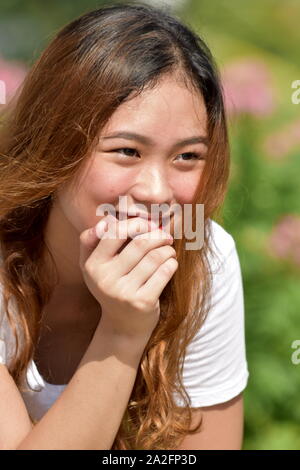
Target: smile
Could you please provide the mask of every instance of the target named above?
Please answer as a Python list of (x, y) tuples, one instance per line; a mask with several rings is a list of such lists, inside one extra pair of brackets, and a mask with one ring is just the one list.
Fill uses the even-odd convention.
[[(140, 217), (145, 219), (152, 220), (156, 223), (156, 219), (155, 218), (151, 219), (151, 216), (145, 215), (134, 215), (122, 214), (122, 219), (126, 220), (127, 219), (135, 218), (136, 217)], [(170, 222), (173, 215), (172, 215), (168, 217), (162, 218), (162, 216), (163, 215), (159, 214), (159, 228), (161, 229), (163, 225), (164, 222), (165, 224), (167, 220), (170, 219)], [(116, 212), (116, 216), (119, 221), (120, 219), (120, 213), (118, 212)]]

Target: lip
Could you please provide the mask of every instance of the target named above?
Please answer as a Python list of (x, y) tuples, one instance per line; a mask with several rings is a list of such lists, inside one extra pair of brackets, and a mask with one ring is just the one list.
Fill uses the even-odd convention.
[[(120, 219), (120, 215), (124, 216), (122, 218), (123, 220), (130, 219), (135, 217), (139, 217), (149, 221), (152, 221), (151, 215), (145, 214), (132, 215), (128, 214), (121, 214), (118, 212), (116, 212), (116, 216), (119, 221)], [(173, 215), (172, 213), (171, 215), (163, 217), (163, 219), (161, 215), (159, 217), (159, 222), (158, 228), (161, 229), (162, 229), (164, 224), (165, 226), (168, 224), (168, 220), (169, 220), (171, 224), (171, 220)], [(158, 222), (155, 219), (154, 218), (154, 223)], [(167, 221), (167, 223), (164, 222)]]
[[(147, 220), (151, 221), (152, 219), (151, 215), (145, 214), (136, 214), (138, 215), (125, 214), (117, 212), (116, 213), (118, 220), (121, 214), (123, 219), (130, 218), (138, 217), (143, 218)], [(164, 221), (172, 218), (173, 214), (171, 214), (171, 215), (163, 217), (160, 214), (159, 217), (159, 221), (164, 222)], [(155, 218), (154, 219), (155, 221)]]

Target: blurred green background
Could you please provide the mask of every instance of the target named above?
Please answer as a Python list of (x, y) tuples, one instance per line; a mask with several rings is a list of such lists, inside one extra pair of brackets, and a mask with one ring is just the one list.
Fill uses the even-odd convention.
[[(225, 94), (232, 153), (230, 185), (224, 207), (224, 228), (232, 234), (236, 242), (242, 268), (244, 287), (247, 357), (250, 375), (248, 385), (244, 392), (245, 420), (244, 449), (300, 449), (300, 407), (298, 397), (300, 390), (300, 364), (292, 360), (292, 343), (300, 338), (300, 219), (299, 186), (300, 164), (300, 104), (292, 103), (293, 82), (300, 79), (299, 28), (300, 0), (254, 0), (247, 2), (240, 0), (179, 0), (169, 2), (171, 8), (207, 42), (220, 69)], [(28, 69), (58, 30), (72, 19), (100, 6), (104, 2), (87, 0), (51, 0), (51, 8), (41, 1), (2, 0), (0, 8), (0, 78), (6, 82), (8, 99), (22, 81)]]

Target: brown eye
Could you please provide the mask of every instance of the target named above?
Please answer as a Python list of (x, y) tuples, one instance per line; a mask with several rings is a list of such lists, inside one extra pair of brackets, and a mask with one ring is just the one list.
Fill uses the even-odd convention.
[[(180, 154), (182, 155), (187, 156), (191, 156), (192, 158), (192, 160), (200, 160), (205, 158), (201, 155), (202, 154), (191, 152), (187, 153)], [(183, 161), (191, 161), (189, 160), (183, 159)]]
[[(121, 148), (113, 150), (113, 152), (121, 153), (122, 151), (137, 152), (136, 149), (130, 148)], [(123, 156), (129, 157), (133, 155), (127, 155), (129, 154)]]

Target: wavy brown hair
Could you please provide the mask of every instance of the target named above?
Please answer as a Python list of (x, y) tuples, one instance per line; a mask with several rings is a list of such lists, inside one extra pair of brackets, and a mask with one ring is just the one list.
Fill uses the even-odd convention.
[[(183, 365), (187, 347), (203, 324), (211, 302), (211, 274), (208, 254), (212, 251), (210, 218), (221, 220), (220, 210), (226, 192), (229, 173), (229, 146), (220, 76), (208, 46), (191, 27), (183, 24), (175, 14), (170, 14), (167, 8), (155, 8), (143, 3), (130, 2), (110, 4), (80, 16), (61, 29), (34, 63), (14, 98), (6, 105), (1, 117), (0, 152), (0, 236), (2, 259), (1, 274), (5, 311), (16, 341), (16, 349), (8, 368), (19, 390), (23, 390), (22, 383), (39, 338), (41, 314), (51, 295), (54, 284), (45, 272), (45, 253), (51, 254), (44, 241), (44, 231), (56, 190), (74, 177), (94, 151), (101, 130), (117, 107), (123, 102), (157, 85), (166, 74), (171, 74), (184, 84), (202, 95), (207, 109), (209, 146), (206, 163), (193, 203), (193, 229), (195, 221), (194, 204), (204, 204), (204, 246), (199, 250), (184, 250), (185, 236), (174, 241), (179, 267), (161, 294), (161, 317), (142, 355), (131, 396), (111, 449), (176, 449), (186, 435), (201, 431), (202, 417), (195, 428), (191, 430), (192, 418), (191, 402), (182, 382)], [(174, 401), (174, 393), (179, 394), (185, 406), (178, 406)], [(10, 311), (9, 298), (15, 299), (17, 310)]]

